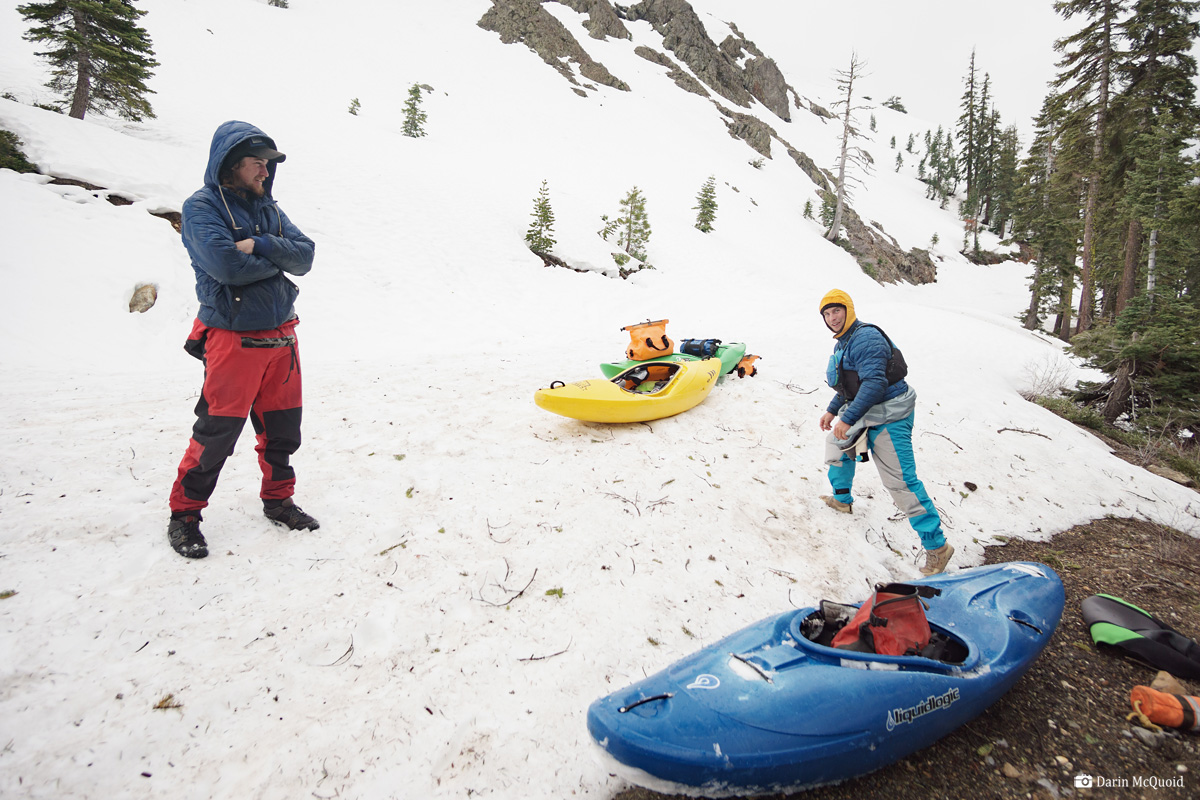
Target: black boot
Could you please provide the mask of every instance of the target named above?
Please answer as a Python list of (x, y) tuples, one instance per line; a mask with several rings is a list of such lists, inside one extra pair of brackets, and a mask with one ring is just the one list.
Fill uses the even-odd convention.
[(195, 515), (185, 515), (180, 517), (172, 517), (168, 529), (168, 540), (175, 551), (184, 557), (197, 559), (206, 557), (208, 553), (206, 541), (199, 529), (200, 517)]
[(315, 530), (319, 528), (319, 522), (296, 506), (291, 498), (287, 498), (281, 501), (264, 501), (264, 515), (278, 525), (286, 527), (292, 530)]

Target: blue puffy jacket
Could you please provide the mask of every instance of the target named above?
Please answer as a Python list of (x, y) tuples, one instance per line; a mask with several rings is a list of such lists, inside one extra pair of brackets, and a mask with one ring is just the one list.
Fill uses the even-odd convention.
[[(886, 377), (887, 363), (892, 353), (892, 349), (884, 335), (876, 328), (855, 320), (845, 335), (839, 338), (827, 369), (827, 383), (834, 388), (837, 383), (839, 362), (843, 370), (856, 370), (861, 384), (854, 398), (840, 415), (840, 419), (848, 425), (853, 425), (874, 405), (894, 398), (908, 391), (908, 383), (903, 379), (889, 386)], [(847, 400), (839, 393), (833, 399), (826, 410), (836, 415)]]
[[(199, 320), (210, 327), (242, 331), (275, 329), (294, 316), (294, 301), (299, 291), (286, 274), (303, 275), (311, 270), (315, 249), (314, 243), (289, 221), (270, 195), (279, 159), (269, 162), (264, 196), (246, 198), (220, 186), (219, 172), (226, 157), (235, 146), (252, 136), (263, 137), (273, 150), (274, 142), (255, 126), (239, 121), (228, 121), (219, 126), (212, 140), (203, 186), (184, 203), (182, 213), (182, 237), (196, 275), (196, 293), (200, 303)], [(254, 238), (254, 252), (246, 255), (238, 250), (234, 242), (249, 238)]]

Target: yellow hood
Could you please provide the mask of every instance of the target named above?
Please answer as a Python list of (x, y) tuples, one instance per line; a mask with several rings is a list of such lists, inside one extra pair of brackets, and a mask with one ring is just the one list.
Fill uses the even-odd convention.
[(834, 289), (830, 291), (821, 299), (819, 309), (822, 314), (826, 307), (830, 305), (843, 305), (846, 309), (846, 320), (841, 330), (836, 333), (834, 338), (839, 338), (852, 326), (856, 319), (853, 301), (848, 294), (841, 290)]

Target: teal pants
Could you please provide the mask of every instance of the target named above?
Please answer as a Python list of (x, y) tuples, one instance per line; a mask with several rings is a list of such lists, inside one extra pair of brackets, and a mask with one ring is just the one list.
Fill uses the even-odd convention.
[[(898, 507), (907, 515), (909, 523), (919, 536), (926, 550), (938, 549), (946, 543), (938, 513), (916, 472), (915, 459), (912, 446), (912, 434), (915, 412), (906, 418), (867, 429), (868, 447), (883, 483)], [(857, 463), (851, 455), (843, 455), (839, 461), (830, 465), (828, 477), (836, 499), (849, 505), (854, 502), (852, 489)]]

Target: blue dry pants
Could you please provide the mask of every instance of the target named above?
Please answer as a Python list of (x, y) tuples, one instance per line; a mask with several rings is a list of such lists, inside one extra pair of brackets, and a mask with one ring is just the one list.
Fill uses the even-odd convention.
[[(938, 549), (946, 543), (937, 510), (916, 473), (915, 459), (912, 446), (912, 434), (915, 412), (903, 419), (867, 428), (868, 446), (885, 488), (889, 491), (896, 505), (907, 515), (910, 524), (919, 536), (926, 550)], [(851, 454), (844, 454), (839, 461), (830, 465), (828, 476), (836, 499), (845, 503), (853, 503), (852, 488), (857, 463)]]

